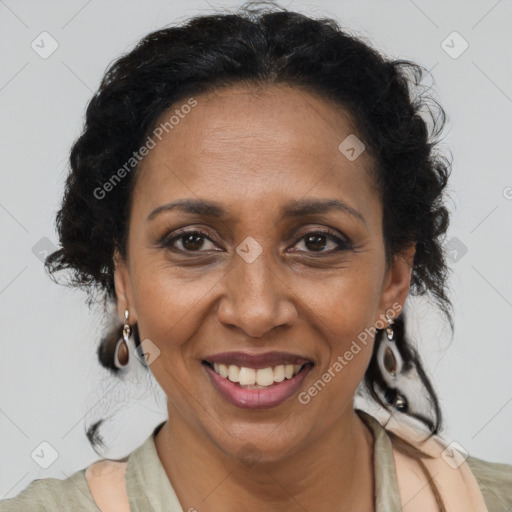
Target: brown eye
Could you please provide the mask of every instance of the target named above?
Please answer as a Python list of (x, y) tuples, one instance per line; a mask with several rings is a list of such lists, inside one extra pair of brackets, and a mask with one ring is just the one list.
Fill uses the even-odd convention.
[(199, 250), (204, 244), (204, 236), (197, 234), (188, 234), (181, 237), (183, 247), (188, 250)]
[(321, 235), (311, 234), (313, 235), (308, 235), (304, 238), (305, 242), (305, 246), (309, 249), (316, 251), (322, 250), (326, 245), (327, 238), (325, 235)]
[[(344, 250), (350, 249), (351, 245), (350, 243), (341, 239), (331, 231), (318, 231), (308, 233), (301, 238), (298, 242), (303, 242), (306, 252), (318, 253), (327, 255)], [(329, 241), (332, 245), (334, 250), (324, 250), (328, 245)]]
[[(205, 241), (206, 240), (214, 244), (211, 240), (204, 232), (195, 230), (196, 231), (183, 231), (171, 237), (164, 239), (161, 245), (162, 247), (175, 249), (184, 252), (203, 252)], [(176, 242), (181, 242), (181, 247), (176, 246)], [(205, 250), (211, 250), (210, 248)]]
[[(181, 231), (163, 239), (160, 245), (163, 248), (167, 248), (179, 252), (190, 253), (195, 252), (199, 253), (213, 250), (217, 250), (215, 244), (205, 232), (198, 230), (189, 231)], [(351, 243), (341, 239), (332, 231), (316, 231), (305, 234), (298, 240), (304, 244), (305, 250), (296, 251), (301, 252), (323, 255), (328, 255), (351, 248)], [(332, 250), (323, 250), (330, 244), (332, 245)], [(206, 242), (213, 244), (211, 248), (205, 247)]]

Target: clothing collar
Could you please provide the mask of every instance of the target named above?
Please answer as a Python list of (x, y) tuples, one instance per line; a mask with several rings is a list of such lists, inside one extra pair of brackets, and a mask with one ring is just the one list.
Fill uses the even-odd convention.
[[(126, 473), (127, 491), (131, 510), (135, 512), (151, 511), (156, 512), (184, 512), (157, 453), (155, 442), (155, 438), (165, 421), (157, 426), (143, 444), (129, 455)], [(372, 432), (374, 441), (373, 454), (375, 490), (374, 500), (376, 512), (387, 512), (401, 509), (396, 471), (391, 442), (390, 438), (380, 423), (371, 415), (359, 409), (355, 409), (355, 411)]]

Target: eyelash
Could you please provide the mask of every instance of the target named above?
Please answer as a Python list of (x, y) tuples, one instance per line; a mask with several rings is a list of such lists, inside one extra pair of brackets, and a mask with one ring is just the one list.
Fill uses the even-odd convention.
[[(311, 231), (302, 235), (296, 242), (297, 243), (311, 235), (322, 235), (326, 237), (337, 245), (336, 249), (327, 252), (323, 251), (319, 252), (309, 251), (297, 251), (300, 252), (307, 252), (316, 256), (331, 255), (344, 250), (348, 250), (352, 248), (352, 244), (348, 241), (343, 240), (335, 234), (335, 232), (329, 229), (323, 230)], [(195, 235), (206, 238), (213, 243), (215, 243), (211, 236), (207, 233), (203, 231), (195, 229), (196, 230), (180, 230), (174, 233), (172, 237), (164, 237), (158, 247), (174, 249), (179, 252), (194, 253), (208, 252), (206, 251), (189, 251), (180, 249), (176, 249), (173, 245), (174, 242), (183, 238), (186, 236)]]

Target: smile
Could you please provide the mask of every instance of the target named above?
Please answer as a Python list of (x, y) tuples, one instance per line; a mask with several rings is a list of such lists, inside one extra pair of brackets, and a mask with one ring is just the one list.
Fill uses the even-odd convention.
[(227, 379), (233, 383), (238, 383), (241, 388), (248, 389), (261, 389), (283, 381), (286, 379), (292, 379), (302, 369), (304, 365), (278, 365), (273, 368), (269, 367), (261, 369), (257, 369), (245, 367), (241, 367), (234, 365), (229, 365), (214, 363), (213, 370), (222, 377)]
[[(311, 371), (314, 365), (312, 361), (296, 356), (286, 358), (288, 364), (269, 365), (271, 361), (279, 358), (283, 359), (282, 354), (275, 353), (258, 356), (251, 356), (239, 353), (230, 353), (228, 358), (226, 354), (210, 358), (218, 360), (223, 359), (223, 363), (203, 359), (202, 364), (213, 386), (222, 397), (235, 406), (246, 409), (265, 409), (279, 405), (296, 393), (305, 378)], [(231, 364), (234, 360), (245, 363), (245, 365)]]

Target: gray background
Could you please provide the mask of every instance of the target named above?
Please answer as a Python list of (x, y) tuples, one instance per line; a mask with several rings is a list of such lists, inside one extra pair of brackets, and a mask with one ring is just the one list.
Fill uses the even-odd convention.
[[(0, 0), (0, 37), (3, 50), (0, 71), (1, 158), (0, 217), (2, 232), (0, 299), (2, 354), (0, 361), (0, 497), (14, 496), (36, 478), (63, 478), (98, 459), (84, 435), (84, 421), (118, 413), (106, 430), (110, 449), (103, 455), (120, 458), (142, 443), (155, 425), (166, 418), (165, 398), (154, 381), (136, 368), (128, 382), (111, 379), (96, 360), (95, 350), (101, 330), (101, 315), (85, 306), (85, 293), (56, 285), (45, 274), (38, 254), (58, 243), (54, 229), (54, 217), (60, 202), (70, 145), (80, 132), (86, 105), (109, 63), (149, 32), (197, 13), (211, 13), (211, 7), (238, 7), (239, 2), (116, 1), (78, 0), (64, 2)], [(511, 1), (358, 1), (290, 2), (284, 6), (311, 14), (337, 17), (343, 26), (362, 35), (390, 57), (411, 59), (433, 71), (435, 92), (449, 117), (442, 148), (452, 151), (454, 161), (450, 190), (453, 218), (449, 236), (453, 260), (452, 284), (456, 327), (453, 339), (438, 314), (422, 301), (411, 301), (414, 314), (410, 324), (440, 396), (446, 424), (443, 436), (462, 445), (471, 455), (494, 461), (512, 463), (512, 384), (511, 380), (512, 342), (509, 325), (512, 312), (512, 236), (512, 177), (509, 158), (512, 108)], [(44, 60), (30, 45), (45, 30), (59, 43), (56, 51)], [(41, 442), (48, 442), (59, 455), (46, 470), (36, 463), (38, 454), (44, 452), (47, 462), (53, 451)], [(459, 56), (464, 41), (452, 35), (455, 30), (470, 46)]]

